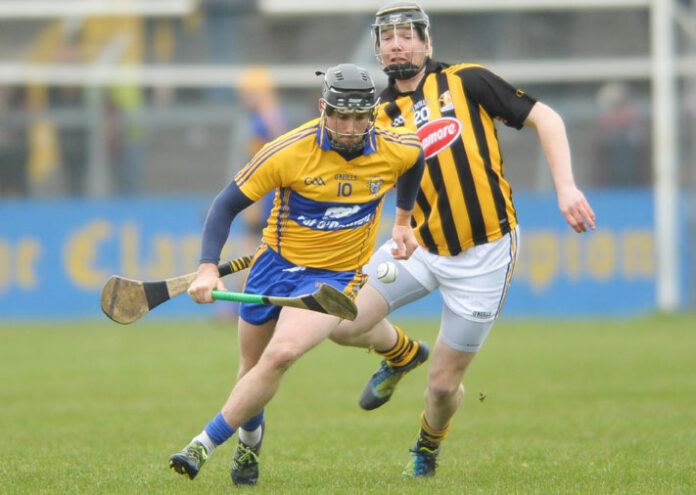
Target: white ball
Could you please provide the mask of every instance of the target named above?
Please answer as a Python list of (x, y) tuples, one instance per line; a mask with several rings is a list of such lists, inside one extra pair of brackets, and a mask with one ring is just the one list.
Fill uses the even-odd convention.
[(386, 283), (390, 283), (394, 282), (398, 274), (398, 270), (396, 264), (389, 262), (383, 262), (378, 265), (377, 270), (377, 277), (381, 282)]

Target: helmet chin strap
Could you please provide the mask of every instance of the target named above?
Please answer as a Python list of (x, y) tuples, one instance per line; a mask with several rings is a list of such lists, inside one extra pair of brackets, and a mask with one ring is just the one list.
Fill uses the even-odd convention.
[(332, 149), (337, 152), (356, 153), (360, 151), (364, 150), (366, 142), (366, 138), (361, 139), (361, 140), (353, 145), (348, 145), (335, 140), (329, 135), (329, 142)]
[[(367, 142), (371, 127), (371, 125), (363, 134), (353, 133), (342, 133), (334, 129), (331, 129), (326, 121), (325, 110), (322, 110), (321, 117), (323, 130), (326, 134), (329, 144), (334, 151), (351, 153), (355, 153), (364, 149)], [(336, 137), (341, 136), (347, 136), (356, 137), (354, 136), (362, 136), (360, 140), (351, 144), (343, 143)]]
[(384, 73), (388, 76), (398, 80), (403, 80), (410, 79), (418, 74), (427, 62), (428, 58), (426, 57), (421, 65), (417, 66), (410, 61), (402, 64), (394, 64), (388, 65), (383, 68)]
[(339, 151), (350, 153), (354, 153), (360, 151), (364, 149), (367, 142), (368, 135), (364, 134), (361, 139), (353, 144), (349, 144), (343, 143), (333, 137), (332, 135), (345, 135), (329, 129), (330, 128), (326, 127), (327, 135), (328, 140), (331, 147), (334, 151)]

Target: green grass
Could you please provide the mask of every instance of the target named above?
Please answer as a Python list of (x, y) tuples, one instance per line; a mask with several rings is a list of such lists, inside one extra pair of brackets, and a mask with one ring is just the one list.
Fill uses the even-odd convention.
[[(392, 401), (379, 410), (364, 413), (356, 404), (362, 385), (378, 364), (377, 356), (325, 342), (298, 362), (287, 374), (280, 390), (267, 409), (267, 434), (264, 446), (260, 484), (248, 493), (413, 494), (419, 493), (580, 494), (695, 494), (696, 490), (696, 320), (693, 316), (655, 317), (632, 320), (574, 321), (500, 321), (464, 380), (468, 391), (443, 448), (437, 477), (427, 480), (407, 480), (399, 475), (418, 431), (426, 371), (421, 368), (405, 379)], [(176, 475), (167, 468), (168, 456), (183, 447), (217, 412), (233, 384), (236, 371), (236, 334), (231, 324), (220, 322), (170, 323), (146, 320), (125, 328), (108, 322), (52, 325), (0, 324), (0, 493), (139, 494), (228, 493), (236, 491), (227, 473), (235, 441), (219, 447), (194, 483)], [(437, 322), (401, 321), (407, 332), (433, 343)]]

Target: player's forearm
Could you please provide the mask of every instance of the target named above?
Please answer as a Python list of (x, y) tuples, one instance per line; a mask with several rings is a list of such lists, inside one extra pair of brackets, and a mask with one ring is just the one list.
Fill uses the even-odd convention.
[(410, 227), (410, 222), (412, 210), (406, 210), (397, 206), (394, 222), (394, 226), (405, 226)]
[(567, 187), (576, 187), (572, 171), (570, 148), (563, 119), (553, 109), (541, 103), (536, 103), (528, 118), (529, 124), (536, 129), (546, 158), (550, 168), (556, 190), (560, 191)]
[(200, 264), (217, 264), (220, 258), (220, 254), (229, 234), (231, 222), (234, 216), (223, 210), (222, 208), (215, 207), (215, 202), (207, 214), (202, 235)]
[(548, 131), (548, 136), (542, 142), (542, 146), (550, 168), (556, 190), (559, 191), (566, 187), (574, 187), (575, 183), (572, 170), (570, 149), (564, 126), (562, 120), (559, 125)]

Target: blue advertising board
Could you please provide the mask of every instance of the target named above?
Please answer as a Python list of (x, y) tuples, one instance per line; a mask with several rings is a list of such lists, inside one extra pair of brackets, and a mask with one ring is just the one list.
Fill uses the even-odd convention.
[[(113, 274), (141, 280), (159, 280), (195, 270), (199, 249), (199, 234), (209, 201), (200, 197), (163, 199), (20, 201), (0, 202), (0, 316), (22, 319), (44, 317), (52, 318), (100, 316), (99, 293), (106, 280)], [(185, 314), (196, 311), (196, 305), (182, 297), (157, 312), (167, 314)]]
[[(200, 231), (210, 199), (197, 197), (156, 199), (13, 201), (0, 201), (0, 317), (5, 320), (100, 317), (99, 294), (103, 283), (113, 274), (141, 280), (160, 280), (195, 270), (200, 246)], [(519, 259), (504, 311), (504, 316), (595, 316), (639, 314), (654, 311), (656, 296), (653, 197), (650, 191), (606, 191), (588, 195), (597, 215), (597, 231), (579, 235), (567, 226), (557, 207), (555, 195), (515, 194), (515, 201), (521, 225)], [(680, 255), (682, 300), (687, 301), (692, 282), (693, 252), (685, 218), (680, 218)], [(215, 311), (209, 306), (199, 306), (183, 296), (155, 310), (148, 318), (205, 315)], [(439, 315), (441, 305), (439, 295), (435, 294), (399, 310), (399, 315)], [(241, 230), (234, 225), (222, 259), (227, 259), (243, 254), (238, 246)], [(379, 235), (386, 239), (392, 219), (393, 199), (389, 196)]]

